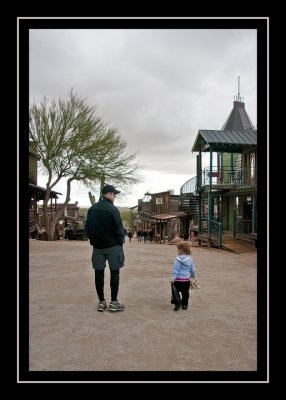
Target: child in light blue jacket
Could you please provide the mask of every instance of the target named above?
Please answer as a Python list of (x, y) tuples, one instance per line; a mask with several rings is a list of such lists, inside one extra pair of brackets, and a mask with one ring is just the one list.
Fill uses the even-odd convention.
[(195, 268), (193, 260), (191, 256), (190, 242), (184, 241), (177, 244), (178, 255), (175, 260), (173, 268), (172, 277), (170, 282), (174, 284), (178, 292), (181, 292), (182, 298), (180, 302), (175, 304), (174, 311), (177, 311), (182, 307), (183, 310), (187, 310), (188, 306), (190, 283), (191, 277), (195, 279), (196, 273)]

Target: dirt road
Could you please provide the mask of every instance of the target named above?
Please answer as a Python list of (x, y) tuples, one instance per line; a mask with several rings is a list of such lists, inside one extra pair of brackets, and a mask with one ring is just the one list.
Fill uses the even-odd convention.
[[(107, 312), (101, 313), (96, 311), (98, 302), (94, 285), (94, 272), (90, 263), (92, 248), (87, 241), (63, 241), (51, 242), (30, 240), (30, 300), (29, 323), (30, 328), (29, 365), (31, 371), (255, 371), (257, 367), (257, 328), (256, 291), (257, 258), (256, 253), (236, 254), (221, 250), (196, 247), (192, 248), (194, 261), (202, 287), (198, 292), (191, 291), (189, 310), (174, 312), (170, 300), (170, 287), (169, 280), (176, 251), (176, 245), (140, 243), (133, 239), (132, 243), (126, 243), (124, 247), (126, 258), (125, 266), (121, 271), (119, 301), (125, 303), (126, 311), (114, 313)], [(109, 268), (106, 269), (105, 297), (110, 301)]]

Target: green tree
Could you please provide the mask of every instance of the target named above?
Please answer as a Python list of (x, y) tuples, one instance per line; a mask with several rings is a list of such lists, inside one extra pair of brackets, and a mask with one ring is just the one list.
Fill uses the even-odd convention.
[(121, 220), (122, 218), (123, 224), (124, 226), (128, 228), (130, 227), (131, 219), (131, 210), (120, 210)]
[(36, 143), (38, 160), (40, 166), (47, 177), (45, 200), (43, 206), (44, 219), (47, 232), (48, 240), (53, 240), (55, 224), (61, 212), (60, 210), (50, 219), (48, 215), (48, 204), (51, 191), (62, 179), (66, 179), (66, 197), (63, 204), (65, 209), (70, 199), (71, 185), (73, 181), (80, 181), (88, 188), (95, 188), (98, 184), (102, 185), (105, 181), (125, 187), (140, 182), (138, 173), (141, 167), (136, 162), (136, 154), (126, 154), (127, 143), (122, 139), (117, 129), (111, 128), (99, 118), (95, 114), (96, 109), (88, 105), (85, 99), (80, 98), (71, 90), (66, 100), (61, 99), (49, 101), (46, 97), (40, 102), (35, 101), (30, 105), (29, 116), (29, 139)]

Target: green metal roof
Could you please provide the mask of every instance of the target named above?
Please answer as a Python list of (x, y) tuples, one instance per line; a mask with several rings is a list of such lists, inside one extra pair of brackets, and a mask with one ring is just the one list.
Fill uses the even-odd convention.
[[(238, 152), (243, 151), (245, 147), (251, 147), (256, 148), (257, 142), (257, 130), (241, 131), (217, 130), (199, 130), (191, 152), (200, 151), (202, 139), (204, 142), (204, 144), (212, 145), (213, 151)], [(205, 148), (204, 151), (208, 151)]]

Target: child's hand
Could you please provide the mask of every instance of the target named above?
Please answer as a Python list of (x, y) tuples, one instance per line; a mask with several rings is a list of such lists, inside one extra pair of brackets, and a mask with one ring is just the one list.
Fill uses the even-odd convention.
[(170, 279), (170, 283), (174, 283), (174, 280), (172, 279)]

